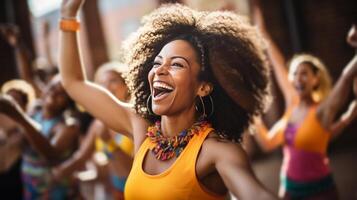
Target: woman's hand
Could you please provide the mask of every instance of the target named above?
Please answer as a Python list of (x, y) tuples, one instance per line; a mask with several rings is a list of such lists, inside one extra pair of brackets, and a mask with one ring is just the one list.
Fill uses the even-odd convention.
[(86, 0), (64, 0), (62, 1), (61, 10), (61, 16), (65, 18), (68, 17), (66, 18), (76, 17), (78, 13), (78, 12), (85, 1)]
[(356, 48), (357, 48), (357, 29), (356, 25), (352, 25), (352, 26), (348, 33), (347, 38), (347, 42), (351, 47)]
[(14, 120), (14, 121), (18, 121), (23, 118), (22, 117), (24, 113), (23, 112), (19, 105), (16, 102), (16, 101), (9, 96), (7, 95), (0, 95), (0, 113), (2, 113), (8, 116)]

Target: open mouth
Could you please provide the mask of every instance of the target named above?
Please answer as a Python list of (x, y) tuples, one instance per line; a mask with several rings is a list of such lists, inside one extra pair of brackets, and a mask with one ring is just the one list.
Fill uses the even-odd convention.
[(296, 90), (300, 91), (304, 91), (305, 87), (304, 85), (295, 85)]
[(155, 81), (153, 84), (153, 95), (154, 99), (156, 99), (160, 97), (163, 97), (168, 94), (172, 92), (175, 89), (172, 86), (166, 83), (159, 81)]

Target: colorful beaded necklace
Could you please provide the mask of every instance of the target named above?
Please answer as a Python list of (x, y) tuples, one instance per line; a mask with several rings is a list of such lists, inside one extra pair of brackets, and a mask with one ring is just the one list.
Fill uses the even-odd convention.
[(155, 143), (155, 146), (151, 150), (155, 155), (156, 159), (163, 161), (168, 160), (175, 156), (178, 157), (186, 146), (192, 137), (196, 134), (203, 130), (211, 125), (206, 121), (201, 121), (194, 123), (192, 127), (179, 133), (179, 134), (173, 137), (166, 137), (162, 135), (161, 128), (161, 122), (157, 121), (154, 125), (149, 127), (146, 135), (150, 138), (151, 142)]

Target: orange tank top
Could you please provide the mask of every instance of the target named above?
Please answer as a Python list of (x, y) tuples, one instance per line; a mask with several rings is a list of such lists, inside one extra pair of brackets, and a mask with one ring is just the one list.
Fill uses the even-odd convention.
[(176, 161), (167, 169), (163, 172), (157, 175), (151, 175), (146, 173), (142, 168), (144, 159), (147, 153), (154, 145), (149, 138), (146, 138), (135, 156), (132, 168), (127, 180), (124, 194), (126, 200), (143, 200), (173, 199), (177, 200), (180, 199), (184, 200), (193, 199), (202, 200), (200, 199), (211, 200), (224, 199), (224, 196), (215, 195), (204, 190), (197, 179), (196, 170), (196, 161), (201, 147), (206, 137), (213, 129), (211, 128), (207, 128), (191, 138), (191, 139)]
[(317, 106), (315, 105), (310, 108), (305, 118), (299, 126), (295, 137), (294, 146), (296, 148), (310, 152), (314, 152), (319, 153), (325, 155), (326, 153), (329, 141), (331, 135), (329, 131), (324, 128), (318, 120), (316, 112)]

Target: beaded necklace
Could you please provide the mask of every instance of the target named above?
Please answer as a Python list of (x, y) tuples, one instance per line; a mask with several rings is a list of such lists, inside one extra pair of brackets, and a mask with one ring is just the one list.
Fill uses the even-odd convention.
[(151, 142), (155, 143), (155, 146), (151, 150), (155, 155), (156, 159), (163, 161), (168, 160), (174, 157), (174, 156), (178, 157), (186, 146), (192, 137), (196, 134), (203, 130), (211, 125), (206, 121), (200, 121), (193, 124), (191, 128), (184, 130), (177, 135), (173, 137), (166, 137), (162, 135), (161, 128), (161, 122), (157, 121), (154, 125), (149, 127), (146, 135), (150, 138)]

